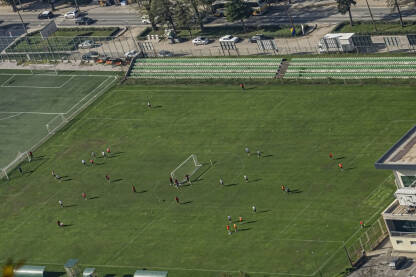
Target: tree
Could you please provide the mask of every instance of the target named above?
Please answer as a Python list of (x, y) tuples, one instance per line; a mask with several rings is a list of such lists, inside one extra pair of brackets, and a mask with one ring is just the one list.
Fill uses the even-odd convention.
[(376, 32), (377, 32), (377, 28), (376, 25), (372, 12), (370, 8), (370, 6), (368, 2), (368, 0), (366, 0), (366, 4), (368, 8), (370, 16), (371, 16), (371, 19), (374, 26)]
[(153, 13), (151, 7), (152, 0), (137, 0), (138, 5), (140, 9), (146, 13), (148, 17), (153, 30), (156, 30), (157, 28), (157, 27), (154, 14)]
[(248, 18), (251, 14), (252, 13), (251, 9), (248, 5), (247, 3), (242, 0), (231, 0), (231, 1), (227, 3), (225, 7), (226, 9), (226, 15), (227, 21), (232, 22), (234, 22), (240, 20), (241, 23), (244, 31), (246, 31), (246, 27), (244, 23), (244, 19)]
[(189, 0), (189, 2), (191, 5), (194, 11), (194, 13), (196, 17), (196, 19), (199, 25), (201, 30), (203, 30), (204, 26), (203, 23), (203, 19), (201, 14), (199, 10), (200, 1), (196, 0)]
[(336, 0), (336, 1), (338, 5), (338, 11), (342, 14), (344, 14), (348, 12), (349, 15), (350, 25), (353, 26), (353, 22), (351, 12), (351, 5), (356, 5), (356, 1), (354, 0)]
[(4, 4), (12, 6), (13, 12), (17, 12), (17, 8), (16, 4), (14, 0), (1, 0), (1, 2), (6, 3)]
[[(397, 9), (399, 16), (401, 27), (404, 27), (404, 23), (402, 17), (401, 11), (399, 5), (399, 0), (387, 0), (386, 3), (386, 4), (388, 7), (392, 7), (394, 12), (395, 9)], [(402, 4), (401, 2), (400, 4)]]
[(193, 16), (189, 6), (182, 2), (178, 2), (175, 6), (175, 20), (178, 27), (188, 30), (191, 37), (192, 37), (192, 31), (191, 31), (193, 24)]
[(169, 0), (152, 0), (151, 5), (151, 12), (154, 16), (157, 23), (164, 24), (168, 24), (173, 30), (176, 34), (176, 26), (174, 20), (174, 8), (173, 8), (176, 3), (173, 3)]
[(217, 0), (199, 0), (202, 5), (204, 6), (206, 11), (210, 11), (213, 15), (214, 14), (213, 3)]

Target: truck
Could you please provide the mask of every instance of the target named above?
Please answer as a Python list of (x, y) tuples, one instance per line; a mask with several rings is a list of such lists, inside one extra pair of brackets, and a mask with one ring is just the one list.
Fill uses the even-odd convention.
[(345, 52), (351, 52), (356, 50), (356, 46), (354, 44), (353, 38), (355, 35), (355, 33), (329, 33), (324, 36), (324, 37), (320, 39), (318, 46), (319, 53), (324, 53)]

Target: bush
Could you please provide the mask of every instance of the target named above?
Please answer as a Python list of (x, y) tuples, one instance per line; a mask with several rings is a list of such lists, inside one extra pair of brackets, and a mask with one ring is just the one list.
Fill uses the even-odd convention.
[(400, 23), (396, 21), (397, 22), (384, 22), (376, 21), (377, 32), (375, 31), (373, 23), (370, 21), (356, 21), (353, 26), (349, 26), (349, 22), (343, 22), (337, 25), (333, 30), (333, 32), (344, 33), (354, 33), (362, 35), (392, 35), (415, 34), (416, 32), (416, 21), (405, 21), (405, 26), (401, 27)]

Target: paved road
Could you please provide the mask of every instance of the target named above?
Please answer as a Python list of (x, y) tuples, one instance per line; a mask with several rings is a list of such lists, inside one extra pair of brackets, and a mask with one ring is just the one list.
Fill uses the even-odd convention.
[[(295, 23), (336, 23), (348, 20), (348, 16), (339, 14), (335, 6), (330, 6), (312, 7), (308, 6), (291, 8), (289, 11)], [(91, 11), (89, 14), (85, 14), (97, 21), (93, 25), (102, 26), (107, 26), (114, 25), (118, 26), (133, 25), (143, 25), (140, 21), (140, 16), (131, 12), (103, 13)], [(284, 6), (278, 6), (272, 8), (268, 13), (262, 16), (251, 17), (247, 20), (248, 24), (252, 24), (263, 25), (279, 23), (288, 23), (290, 22), (285, 12)], [(371, 9), (376, 20), (391, 20), (398, 19), (397, 13), (392, 13), (390, 8), (378, 7), (374, 7)], [(48, 20), (38, 20), (36, 14), (23, 14), (24, 21), (34, 27), (47, 24)], [(364, 7), (353, 7), (352, 10), (353, 19), (365, 19), (370, 20), (368, 9)], [(0, 15), (0, 26), (6, 24), (15, 24), (21, 22), (16, 14), (8, 14), (6, 15)], [(74, 19), (64, 19), (61, 13), (54, 19), (59, 26), (74, 26)], [(407, 19), (416, 19), (416, 9), (409, 8), (403, 10), (402, 14)], [(214, 24), (212, 25), (227, 23), (225, 18), (217, 18), (208, 24)]]

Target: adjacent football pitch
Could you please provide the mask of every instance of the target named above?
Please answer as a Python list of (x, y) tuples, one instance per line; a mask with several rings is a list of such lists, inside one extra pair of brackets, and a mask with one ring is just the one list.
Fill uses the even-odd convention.
[(45, 125), (57, 116), (57, 124), (60, 119), (60, 115), (66, 115), (75, 109), (72, 107), (78, 107), (96, 95), (115, 79), (113, 76), (102, 76), (98, 75), (92, 76), (66, 74), (60, 75), (15, 74), (7, 73), (2, 73), (0, 76), (0, 88), (1, 92), (0, 109), (0, 127), (1, 131), (0, 142), (0, 168), (4, 167), (14, 159), (18, 154), (28, 150), (31, 146), (35, 144), (49, 133)]
[[(27, 264), (40, 264), (59, 272), (68, 258), (78, 258), (82, 264), (97, 267), (102, 276), (131, 274), (137, 269), (168, 270), (171, 277), (229, 276), (223, 272), (238, 276), (240, 270), (252, 276), (333, 276), (349, 264), (342, 245), (359, 231), (359, 221), (371, 222), (391, 200), (394, 187), (390, 172), (375, 170), (373, 164), (416, 120), (414, 87), (403, 85), (396, 86), (376, 85), (255, 85), (247, 83), (245, 92), (236, 85), (119, 85), (106, 94), (35, 152), (35, 160), (23, 165), (24, 176), (14, 171), (9, 182), (0, 182), (0, 261), (8, 258), (25, 259)], [(169, 173), (191, 154), (196, 154), (203, 167), (194, 175), (192, 184), (177, 189), (169, 185)], [(89, 160), (92, 151), (99, 154), (111, 146), (112, 157), (96, 158), (94, 166), (81, 164), (82, 159)], [(227, 235), (228, 215), (238, 227), (238, 232)], [(63, 112), (65, 108), (55, 107), (50, 100), (46, 111)], [(253, 153), (259, 149), (263, 156), (247, 155), (244, 150), (247, 146)], [(51, 176), (51, 169), (62, 177), (61, 183)], [(281, 192), (282, 184), (290, 188), (292, 193)], [(91, 87), (95, 86), (103, 79), (91, 79)], [(57, 227), (56, 220), (62, 221), (67, 227)], [(12, 111), (1, 97), (2, 107)], [(59, 208), (58, 200), (62, 200), (66, 207)], [(110, 174), (111, 184), (106, 181), (105, 174)], [(327, 157), (330, 152), (335, 154), (334, 160)], [(132, 184), (136, 186), (137, 193), (132, 193)], [(43, 111), (43, 104), (39, 103), (38, 111)], [(81, 199), (84, 191), (89, 200)], [(338, 168), (338, 162), (343, 164), (343, 171)], [(247, 175), (249, 181), (245, 182), (242, 175)], [(20, 103), (18, 96), (12, 105)], [(179, 205), (175, 200), (176, 195), (181, 200)], [(152, 105), (151, 110), (147, 106), (148, 99)], [(254, 204), (258, 212), (251, 212)], [(221, 177), (225, 185), (218, 184)], [(243, 222), (237, 220), (241, 215)]]

